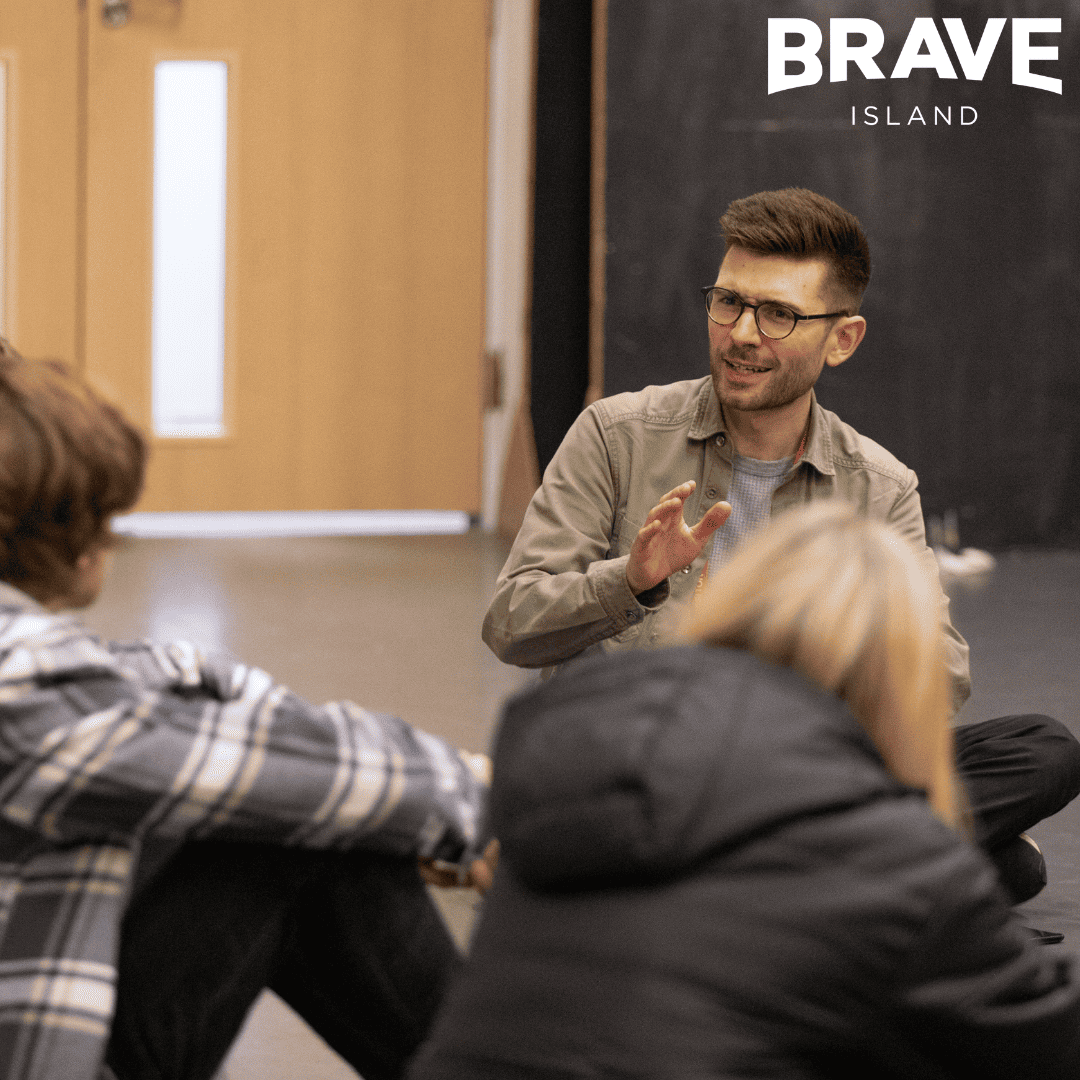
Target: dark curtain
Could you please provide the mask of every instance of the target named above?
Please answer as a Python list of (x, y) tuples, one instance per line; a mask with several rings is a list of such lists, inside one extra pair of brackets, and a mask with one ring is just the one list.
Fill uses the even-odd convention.
[(591, 101), (592, 4), (586, 0), (539, 0), (536, 105), (535, 178), (531, 336), (531, 415), (541, 473), (582, 407), (588, 383)]

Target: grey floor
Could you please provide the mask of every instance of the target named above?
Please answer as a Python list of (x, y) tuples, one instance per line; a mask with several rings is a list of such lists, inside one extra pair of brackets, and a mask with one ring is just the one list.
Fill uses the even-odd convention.
[[(951, 586), (954, 623), (970, 644), (973, 692), (960, 717), (965, 722), (1012, 714), (1043, 713), (1061, 720), (1080, 738), (1080, 552), (1020, 552), (1003, 554), (985, 586)], [(1031, 831), (1047, 857), (1049, 882), (1044, 892), (1021, 907), (1030, 925), (1065, 931), (1065, 946), (1080, 952), (1080, 803), (1079, 799)]]
[[(454, 537), (183, 541), (128, 540), (117, 554), (111, 579), (85, 620), (111, 639), (184, 637), (209, 647), (222, 648), (262, 667), (311, 701), (351, 698), (373, 709), (393, 712), (468, 749), (487, 750), (501, 701), (530, 676), (499, 664), (479, 639), (479, 626), (506, 549), (500, 541), (476, 531)], [(952, 586), (954, 621), (971, 645), (974, 692), (961, 719), (971, 721), (1009, 713), (1043, 712), (1060, 718), (1080, 737), (1080, 552), (1005, 554), (983, 586)], [(222, 1080), (355, 1080), (355, 1074), (273, 995), (265, 993), (224, 1066)], [(1080, 948), (1080, 802), (1034, 830), (1049, 860), (1051, 881), (1044, 893), (1023, 907), (1031, 924), (1065, 930), (1067, 944)], [(476, 909), (471, 894), (441, 892), (437, 898), (455, 936), (464, 944)]]
[[(527, 674), (499, 663), (480, 640), (479, 627), (507, 548), (491, 537), (477, 531), (447, 537), (173, 541), (128, 539), (119, 550), (102, 596), (86, 614), (85, 621), (112, 640), (186, 638), (209, 648), (220, 648), (265, 669), (305, 698), (317, 702), (347, 698), (376, 710), (394, 713), (467, 749), (486, 751), (502, 700), (525, 681)], [(355, 1080), (356, 1074), (272, 993), (266, 991), (257, 1004), (217, 1080)], [(465, 945), (474, 915), (474, 892), (435, 890), (436, 900), (459, 944)]]

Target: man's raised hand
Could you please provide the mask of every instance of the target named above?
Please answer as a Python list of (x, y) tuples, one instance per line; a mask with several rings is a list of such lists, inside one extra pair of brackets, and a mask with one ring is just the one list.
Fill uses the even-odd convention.
[(683, 514), (683, 506), (696, 487), (695, 481), (688, 481), (667, 493), (649, 513), (632, 546), (626, 568), (627, 583), (635, 596), (654, 587), (675, 572), (690, 564), (698, 555), (715, 530), (726, 521), (732, 510), (728, 502), (715, 503), (692, 529), (686, 524)]

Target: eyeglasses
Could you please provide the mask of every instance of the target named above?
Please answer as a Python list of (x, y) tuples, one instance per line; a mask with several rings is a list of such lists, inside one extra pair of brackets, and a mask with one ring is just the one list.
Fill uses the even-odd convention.
[(773, 302), (767, 302), (756, 305), (746, 303), (736, 294), (720, 287), (703, 287), (702, 292), (705, 299), (707, 313), (710, 320), (720, 325), (731, 326), (740, 318), (745, 308), (753, 309), (756, 325), (762, 335), (771, 339), (784, 339), (792, 333), (800, 321), (804, 321), (842, 316), (845, 312), (805, 315), (799, 314), (784, 305)]

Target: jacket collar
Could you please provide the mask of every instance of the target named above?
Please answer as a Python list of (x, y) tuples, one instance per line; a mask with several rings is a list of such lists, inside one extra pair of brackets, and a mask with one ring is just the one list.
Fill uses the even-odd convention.
[(725, 433), (725, 427), (711, 377), (706, 377), (699, 392), (693, 420), (688, 431), (688, 438), (695, 440), (707, 440), (720, 433)]
[(815, 393), (811, 390), (811, 404), (810, 429), (805, 450), (800, 464), (804, 462), (812, 466), (824, 475), (835, 475), (833, 458), (831, 434), (825, 410), (818, 404)]
[[(802, 459), (799, 464), (808, 463), (824, 475), (834, 475), (831, 437), (825, 412), (817, 402), (816, 395), (812, 389), (811, 396), (810, 429)], [(723, 433), (726, 442), (726, 426), (711, 378), (707, 376), (700, 391), (693, 420), (688, 431), (688, 438), (696, 440), (706, 440)]]

